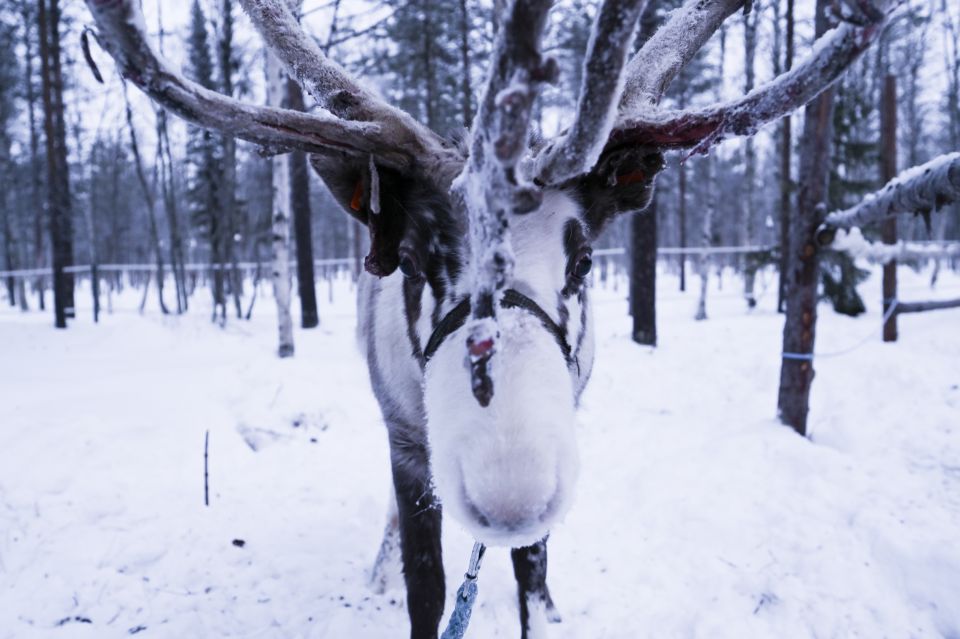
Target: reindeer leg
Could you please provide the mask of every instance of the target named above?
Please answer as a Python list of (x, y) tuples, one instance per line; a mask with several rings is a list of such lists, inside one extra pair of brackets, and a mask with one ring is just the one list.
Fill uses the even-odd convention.
[(545, 634), (545, 620), (556, 624), (562, 620), (554, 605), (546, 583), (547, 565), (547, 538), (530, 546), (511, 550), (511, 556), (518, 585), (518, 594), (522, 635), (522, 639), (538, 639)]
[(428, 456), (425, 444), (410, 437), (411, 430), (402, 428), (390, 428), (391, 459), (398, 509), (400, 538), (404, 577), (407, 591), (407, 606), (411, 624), (411, 639), (436, 639), (444, 606), (445, 586), (441, 550), (441, 510), (430, 486)]

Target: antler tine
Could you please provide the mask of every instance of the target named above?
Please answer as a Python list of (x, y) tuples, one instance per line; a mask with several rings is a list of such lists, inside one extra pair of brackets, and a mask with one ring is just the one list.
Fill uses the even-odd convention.
[(657, 105), (678, 72), (683, 69), (730, 15), (744, 5), (744, 0), (687, 0), (680, 9), (672, 13), (670, 18), (645, 44), (627, 66), (625, 85), (620, 105), (621, 113), (632, 112), (645, 105)]
[(355, 82), (343, 69), (324, 54), (314, 40), (307, 36), (295, 18), (284, 0), (239, 0), (242, 6), (267, 45), (302, 87), (318, 101), (321, 106), (340, 118), (351, 121), (375, 122), (379, 125), (381, 136), (387, 146), (395, 146), (407, 149), (411, 161), (421, 165), (423, 175), (446, 187), (464, 161), (457, 150), (432, 131), (401, 110), (391, 106)]
[(490, 376), (490, 359), (496, 350), (495, 291), (505, 288), (512, 276), (513, 256), (509, 241), (509, 216), (528, 211), (538, 206), (540, 191), (522, 180), (516, 166), (527, 149), (533, 102), (541, 84), (554, 78), (558, 69), (554, 60), (541, 58), (540, 44), (552, 0), (513, 0), (500, 30), (491, 62), (487, 83), (471, 133), (470, 154), (464, 169), (454, 182), (452, 193), (463, 202), (469, 221), (471, 270), (474, 274), (472, 285), (472, 320), (468, 341), (473, 392), (481, 406), (487, 406), (493, 395), (493, 382)]
[(407, 149), (398, 145), (384, 146), (378, 125), (372, 123), (348, 122), (329, 115), (309, 114), (293, 111), (245, 104), (232, 98), (206, 89), (168, 68), (156, 55), (146, 40), (145, 25), (138, 0), (86, 0), (98, 28), (102, 45), (115, 60), (121, 74), (131, 81), (163, 107), (191, 123), (241, 138), (259, 145), (269, 152), (286, 152), (294, 149), (323, 154), (338, 151), (364, 156), (375, 152), (389, 165), (404, 166), (410, 163)]
[(536, 168), (537, 181), (544, 184), (558, 184), (591, 170), (596, 163), (616, 120), (617, 111), (624, 84), (623, 69), (629, 55), (639, 18), (648, 0), (604, 0), (594, 24), (588, 46), (575, 118), (568, 132), (544, 149), (537, 159)]
[[(820, 40), (812, 53), (800, 64), (741, 98), (696, 110), (658, 112), (640, 107), (635, 113), (625, 113), (608, 140), (606, 151), (625, 146), (653, 146), (663, 149), (693, 148), (702, 152), (731, 135), (751, 135), (765, 124), (778, 120), (813, 99), (832, 84), (879, 36), (888, 17), (886, 9), (897, 4), (898, 0), (885, 0), (880, 21), (866, 26), (843, 24), (831, 31)], [(637, 104), (636, 96), (631, 96), (630, 103)]]
[(532, 189), (518, 181), (516, 166), (526, 149), (533, 103), (542, 82), (552, 80), (556, 74), (556, 63), (551, 59), (543, 60), (540, 53), (540, 42), (552, 0), (514, 0), (501, 27), (492, 59), (487, 84), (472, 128), (469, 158), (455, 185), (455, 190), (463, 199), (469, 216), (475, 260), (480, 258), (479, 252), (487, 247), (496, 247), (481, 266), (481, 288), (488, 294), (509, 279), (512, 257), (504, 251), (508, 216), (513, 211), (525, 212), (536, 206)]

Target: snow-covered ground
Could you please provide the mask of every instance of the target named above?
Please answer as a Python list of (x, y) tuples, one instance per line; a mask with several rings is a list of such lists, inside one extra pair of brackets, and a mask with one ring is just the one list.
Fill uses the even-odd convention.
[[(230, 321), (224, 331), (208, 322), (206, 293), (199, 293), (189, 316), (137, 315), (138, 294), (123, 294), (97, 327), (90, 322), (83, 291), (80, 318), (66, 331), (54, 331), (50, 315), (0, 309), (0, 637), (143, 637), (396, 638), (408, 635), (400, 574), (385, 595), (372, 594), (366, 576), (379, 542), (387, 503), (389, 474), (385, 435), (353, 337), (355, 316), (348, 282), (335, 286), (335, 304), (321, 288), (321, 328), (296, 332), (296, 359), (277, 361), (272, 300), (261, 297), (252, 322)], [(960, 310), (901, 317), (901, 341), (894, 345), (879, 342), (878, 275), (862, 287), (871, 312), (858, 319), (843, 318), (822, 305), (817, 349), (825, 353), (864, 343), (846, 354), (817, 360), (809, 441), (774, 421), (782, 317), (774, 313), (775, 278), (770, 274), (758, 310), (747, 313), (731, 276), (712, 288), (707, 322), (693, 322), (695, 293), (679, 294), (667, 274), (660, 280), (660, 347), (651, 350), (631, 343), (623, 288), (594, 290), (598, 362), (580, 414), (581, 479), (573, 511), (550, 539), (550, 585), (564, 622), (550, 628), (552, 638), (960, 637)], [(478, 605), (468, 638), (518, 637), (515, 588), (507, 552), (493, 549), (483, 564)], [(472, 541), (448, 518), (443, 539), (448, 579), (448, 611)], [(901, 269), (903, 299), (960, 296), (960, 276), (945, 274), (932, 294), (924, 276)], [(209, 430), (210, 507), (203, 505), (203, 448)]]

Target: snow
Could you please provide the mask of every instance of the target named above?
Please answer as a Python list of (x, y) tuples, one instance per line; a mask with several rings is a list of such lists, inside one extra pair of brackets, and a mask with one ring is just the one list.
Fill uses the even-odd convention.
[[(297, 356), (283, 361), (275, 358), (275, 313), (265, 286), (251, 322), (232, 321), (223, 331), (210, 323), (205, 295), (196, 295), (189, 316), (162, 318), (150, 298), (146, 315), (137, 315), (138, 293), (131, 290), (113, 298), (114, 311), (92, 326), (85, 287), (78, 289), (80, 317), (67, 331), (54, 331), (49, 315), (0, 308), (0, 625), (0, 638), (130, 636), (393, 638), (406, 635), (405, 594), (398, 574), (382, 596), (367, 587), (367, 573), (379, 547), (388, 501), (389, 469), (385, 434), (353, 336), (355, 316), (349, 282), (334, 286), (334, 304), (321, 304), (321, 328), (296, 332)], [(775, 410), (782, 317), (775, 313), (776, 279), (770, 271), (758, 275), (759, 308), (746, 313), (737, 281), (727, 274), (722, 292), (711, 278), (709, 321), (693, 322), (696, 293), (677, 294), (675, 279), (665, 273), (659, 282), (660, 347), (642, 348), (630, 342), (624, 285), (592, 291), (598, 338), (596, 366), (579, 413), (580, 479), (571, 511), (550, 538), (549, 586), (564, 621), (548, 630), (556, 638), (711, 637), (960, 637), (960, 346), (955, 309), (902, 317), (898, 344), (880, 343), (879, 268), (862, 289), (870, 311), (858, 319), (822, 312), (817, 350), (836, 351), (874, 331), (876, 338), (842, 357), (816, 361), (809, 441), (776, 424)], [(492, 548), (484, 559), (478, 602), (467, 637), (516, 637), (519, 624), (509, 554)], [(474, 540), (446, 517), (444, 535), (448, 614)], [(929, 291), (927, 274), (900, 268), (901, 298), (956, 297), (960, 275), (941, 274), (938, 291)], [(203, 440), (209, 429), (211, 507), (203, 507)]]

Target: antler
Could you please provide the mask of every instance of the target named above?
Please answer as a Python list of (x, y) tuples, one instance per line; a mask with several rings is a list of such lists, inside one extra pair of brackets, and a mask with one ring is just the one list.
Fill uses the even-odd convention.
[(470, 234), (471, 266), (474, 276), (472, 295), (473, 322), (468, 340), (473, 392), (481, 406), (488, 405), (493, 394), (493, 384), (488, 372), (488, 364), (495, 350), (496, 329), (494, 293), (507, 285), (512, 276), (513, 257), (509, 242), (508, 223), (511, 214), (528, 212), (539, 205), (540, 191), (524, 181), (517, 170), (517, 163), (528, 148), (528, 135), (533, 103), (541, 84), (554, 78), (557, 71), (555, 60), (541, 58), (540, 42), (552, 0), (514, 0), (499, 33), (486, 87), (472, 128), (469, 158), (453, 188), (454, 194), (461, 198), (468, 214)]
[(590, 38), (575, 118), (569, 131), (543, 151), (537, 159), (537, 181), (544, 184), (557, 184), (590, 171), (599, 158), (607, 138), (614, 125), (619, 101), (623, 90), (622, 71), (631, 47), (638, 20), (648, 0), (604, 0), (597, 17)]
[[(414, 166), (434, 167), (434, 176), (446, 176), (447, 184), (463, 161), (452, 148), (444, 147), (439, 137), (413, 122), (409, 117), (377, 100), (356, 85), (344, 74), (330, 73), (331, 86), (340, 86), (340, 92), (333, 90), (322, 93), (331, 103), (350, 103), (349, 113), (358, 117), (346, 119), (329, 114), (314, 114), (247, 104), (204, 88), (170, 69), (155, 53), (146, 40), (144, 20), (137, 0), (85, 0), (100, 32), (100, 41), (116, 62), (121, 73), (162, 106), (189, 122), (258, 144), (268, 153), (280, 153), (295, 149), (321, 154), (339, 151), (365, 158), (374, 154), (382, 165), (399, 169), (409, 169)], [(325, 57), (317, 64), (330, 71), (334, 66)], [(297, 27), (298, 43), (308, 40)], [(304, 67), (310, 73), (318, 71), (318, 66)], [(319, 86), (309, 86), (314, 95), (320, 92)], [(282, 51), (290, 56), (292, 48), (288, 46)], [(285, 15), (296, 25), (288, 11), (284, 9)], [(345, 113), (344, 109), (335, 109), (334, 114)]]
[(380, 143), (388, 147), (398, 147), (407, 151), (409, 164), (403, 168), (409, 169), (416, 165), (420, 168), (420, 173), (446, 188), (462, 164), (463, 158), (451, 144), (401, 110), (389, 105), (358, 84), (337, 64), (327, 57), (313, 39), (305, 34), (284, 0), (239, 0), (267, 45), (284, 65), (291, 76), (327, 110), (344, 120), (378, 123)]
[(882, 0), (880, 10), (865, 0), (843, 0), (845, 5), (855, 3), (858, 8), (857, 24), (847, 23), (838, 26), (821, 39), (808, 58), (800, 64), (741, 98), (702, 109), (677, 111), (659, 111), (654, 108), (675, 76), (727, 17), (743, 4), (743, 0), (689, 0), (648, 42), (628, 65), (626, 87), (621, 103), (621, 118), (610, 135), (604, 150), (605, 155), (623, 147), (650, 146), (661, 149), (694, 148), (695, 152), (704, 152), (727, 137), (734, 135), (752, 136), (763, 125), (780, 119), (810, 101), (831, 85), (879, 37), (892, 9), (900, 0)]

